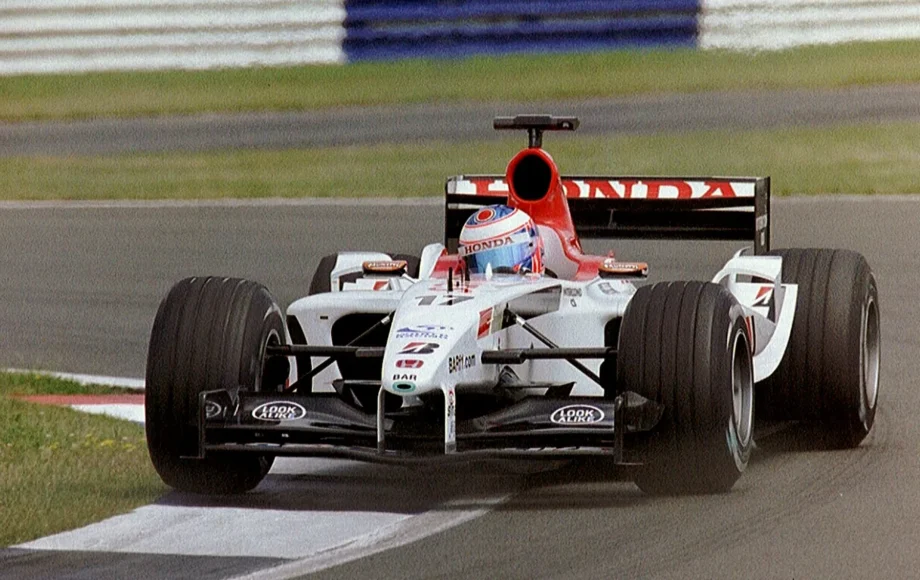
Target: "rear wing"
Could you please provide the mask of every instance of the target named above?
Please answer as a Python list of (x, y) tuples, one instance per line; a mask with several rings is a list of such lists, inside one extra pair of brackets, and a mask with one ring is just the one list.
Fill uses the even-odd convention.
[[(576, 231), (580, 238), (645, 238), (652, 239), (743, 240), (752, 242), (755, 254), (765, 254), (770, 248), (770, 177), (748, 178), (686, 178), (563, 176), (561, 180)], [(462, 226), (471, 213), (482, 206), (507, 202), (508, 187), (502, 175), (468, 175), (449, 178), (446, 183), (445, 244), (451, 252), (455, 251)]]

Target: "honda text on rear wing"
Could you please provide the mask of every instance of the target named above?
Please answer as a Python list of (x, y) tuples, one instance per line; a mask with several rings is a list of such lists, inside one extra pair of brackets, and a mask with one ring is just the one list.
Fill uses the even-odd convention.
[(478, 207), (507, 202), (511, 183), (518, 198), (537, 201), (561, 189), (578, 236), (583, 239), (598, 238), (626, 238), (693, 240), (743, 240), (753, 242), (754, 254), (765, 254), (770, 248), (770, 177), (647, 177), (625, 176), (560, 176), (551, 157), (542, 148), (542, 130), (572, 130), (578, 126), (577, 118), (537, 115), (495, 119), (495, 129), (527, 129), (530, 146), (509, 163), (506, 175), (462, 175), (449, 178), (446, 183), (445, 245), (453, 252), (464, 222)]

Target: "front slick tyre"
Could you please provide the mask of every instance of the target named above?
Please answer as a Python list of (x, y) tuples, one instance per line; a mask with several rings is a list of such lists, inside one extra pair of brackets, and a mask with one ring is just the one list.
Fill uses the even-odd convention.
[(251, 454), (209, 454), (203, 459), (191, 459), (198, 454), (198, 395), (203, 391), (226, 389), (234, 396), (240, 391), (276, 391), (284, 377), (285, 359), (267, 358), (263, 355), (268, 344), (281, 344), (285, 336), (281, 311), (264, 286), (245, 280), (211, 277), (196, 277), (182, 280), (173, 287), (160, 306), (152, 329), (146, 373), (146, 429), (149, 452), (155, 469), (166, 484), (180, 491), (208, 494), (231, 494), (245, 492), (257, 486), (271, 467), (274, 457)]
[(673, 282), (641, 287), (631, 300), (623, 316), (618, 348), (617, 382), (620, 392), (632, 391), (663, 406), (663, 414), (643, 449), (643, 465), (637, 474), (636, 483), (646, 493), (660, 495), (721, 493), (730, 490), (747, 465), (753, 444), (753, 364), (748, 333), (741, 307), (727, 290), (715, 284), (703, 282)]

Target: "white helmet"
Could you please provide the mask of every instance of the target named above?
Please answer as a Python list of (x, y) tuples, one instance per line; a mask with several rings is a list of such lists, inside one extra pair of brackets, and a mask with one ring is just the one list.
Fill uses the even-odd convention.
[(528, 214), (522, 210), (504, 205), (494, 205), (481, 208), (470, 216), (465, 223), (460, 234), (458, 252), (465, 262), (469, 273), (484, 273), (489, 265), (495, 273), (508, 272), (521, 273), (526, 272), (543, 273), (543, 245), (534, 223)]

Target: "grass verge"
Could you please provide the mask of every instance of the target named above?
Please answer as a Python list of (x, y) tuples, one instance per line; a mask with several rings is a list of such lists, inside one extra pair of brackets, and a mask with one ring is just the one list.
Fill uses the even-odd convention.
[(148, 455), (142, 426), (108, 417), (81, 413), (68, 408), (28, 403), (11, 398), (15, 394), (103, 394), (125, 391), (104, 387), (82, 386), (74, 382), (34, 375), (0, 373), (0, 517), (0, 546), (8, 546), (92, 523), (152, 502), (166, 490), (153, 469)]
[(246, 111), (297, 110), (356, 105), (374, 105), (463, 101), (526, 102), (671, 92), (689, 92), (744, 89), (825, 88), (875, 84), (920, 82), (920, 41), (901, 41), (804, 47), (782, 51), (761, 52), (705, 51), (689, 49), (479, 57), (456, 60), (407, 60), (383, 63), (194, 71), (125, 72), (0, 77), (0, 120), (10, 121)]
[[(442, 142), (324, 148), (302, 150), (148, 154), (59, 158), (0, 158), (0, 200), (216, 199), (220, 198), (410, 196), (441, 196), (446, 176), (465, 173), (504, 173), (505, 164), (521, 145), (519, 137), (458, 144)], [(918, 193), (920, 178), (920, 124), (903, 122), (823, 128), (790, 128), (766, 131), (712, 131), (663, 135), (598, 137), (553, 134), (546, 144), (564, 173), (638, 175), (771, 175), (776, 195), (834, 193)]]

